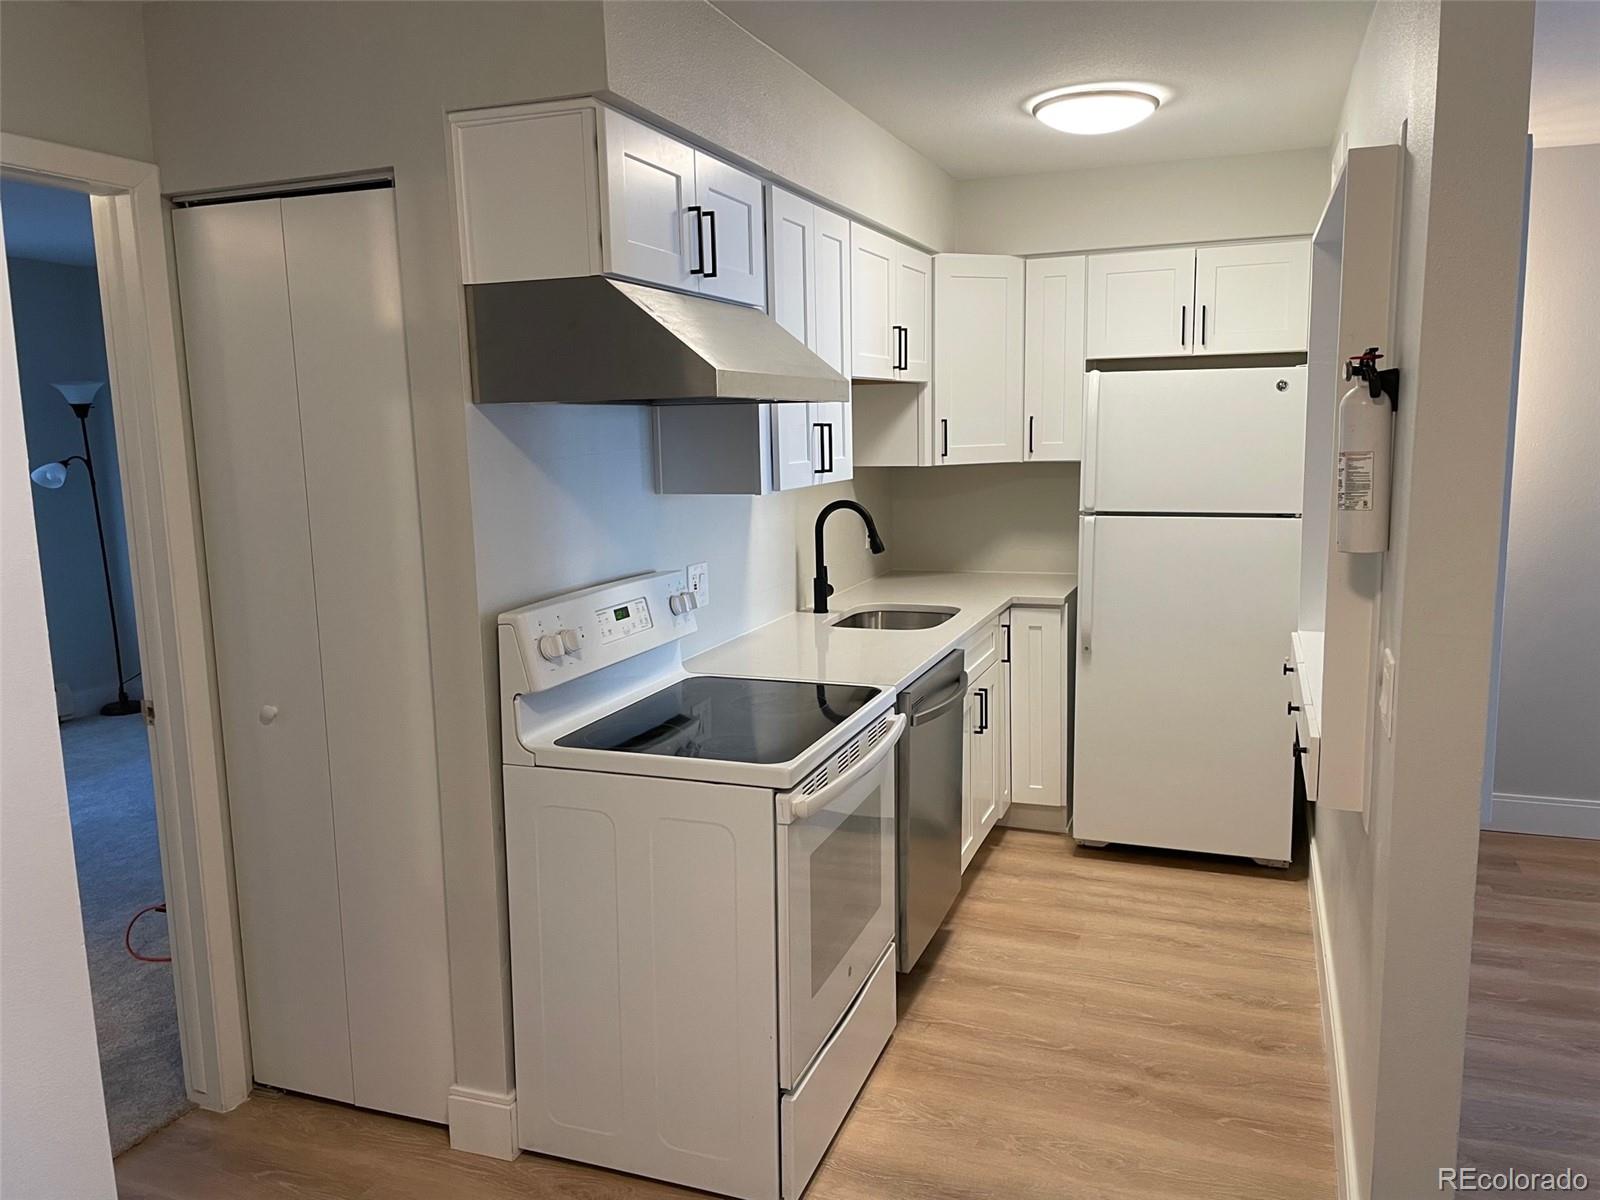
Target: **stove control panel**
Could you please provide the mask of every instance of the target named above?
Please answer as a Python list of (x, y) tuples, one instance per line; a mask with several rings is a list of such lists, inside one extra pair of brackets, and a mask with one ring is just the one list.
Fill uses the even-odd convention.
[(539, 692), (679, 639), (697, 629), (694, 600), (682, 570), (637, 575), (520, 607), (498, 616), (503, 690)]

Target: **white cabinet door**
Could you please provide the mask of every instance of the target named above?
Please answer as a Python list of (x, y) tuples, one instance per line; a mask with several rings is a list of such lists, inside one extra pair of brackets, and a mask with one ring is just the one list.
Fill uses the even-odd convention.
[(812, 419), (811, 412), (813, 405), (800, 403), (773, 404), (770, 431), (772, 442), (772, 488), (779, 491), (811, 486), (817, 481), (818, 458), (821, 436)]
[(929, 382), (932, 377), (933, 351), (933, 262), (931, 256), (896, 242), (893, 307), (894, 323), (902, 327), (899, 366), (893, 377), (906, 382)]
[(1011, 692), (1012, 667), (1009, 662), (1003, 662), (995, 667), (996, 678), (994, 694), (991, 698), (997, 802), (991, 828), (1003, 820), (1013, 800), (1013, 783), (1010, 756), (1012, 733), (1012, 715)]
[(758, 178), (700, 151), (694, 151), (696, 194), (705, 252), (704, 270), (700, 277), (700, 290), (708, 295), (760, 308), (766, 305), (765, 226), (762, 183)]
[(1085, 350), (1086, 259), (1082, 255), (1027, 260), (1026, 275), (1024, 362), (1024, 398), (1025, 420), (1023, 456), (1029, 460), (1079, 460), (1082, 455), (1082, 416)]
[(1065, 804), (1064, 750), (1066, 735), (1065, 688), (1066, 656), (1062, 609), (1015, 607), (1011, 610), (1010, 721), (1011, 799), (1018, 803), (1059, 807)]
[(690, 207), (696, 203), (696, 151), (672, 137), (608, 108), (603, 110), (606, 209), (605, 262), (607, 272), (682, 290), (699, 291), (702, 270), (700, 232)]
[(451, 120), (463, 283), (478, 283), (576, 276), (601, 271), (595, 107), (581, 105), (568, 108), (521, 109), (480, 115), (461, 114)]
[(845, 482), (853, 477), (853, 460), (851, 444), (851, 404), (844, 402), (827, 402), (808, 405), (815, 438), (817, 442), (818, 466), (815, 483)]
[(934, 400), (940, 461), (946, 463), (978, 463), (1020, 461), (1023, 455), (1023, 344), (1024, 272), (1022, 260), (1011, 256), (950, 254), (937, 256), (935, 269), (937, 362)]
[(851, 376), (861, 379), (896, 380), (900, 348), (893, 301), (898, 246), (893, 239), (859, 224), (852, 222), (850, 275), (852, 304)]
[[(963, 801), (963, 868), (981, 845), (984, 838), (997, 822), (1000, 802), (997, 746), (999, 735), (995, 726), (997, 686), (1003, 676), (1003, 667), (997, 660), (969, 685), (969, 735), (967, 761), (964, 768), (966, 785)], [(971, 824), (970, 837), (967, 827), (969, 811)]]
[(770, 312), (775, 321), (798, 340), (810, 348), (816, 340), (815, 305), (816, 300), (814, 239), (815, 209), (811, 203), (774, 186), (770, 191), (770, 232), (768, 245), (771, 293)]
[(1196, 261), (1197, 354), (1227, 354), (1304, 351), (1307, 345), (1310, 257), (1309, 241), (1297, 240), (1199, 248)]
[(814, 318), (815, 340), (807, 343), (814, 352), (836, 370), (847, 377), (851, 375), (851, 226), (847, 218), (822, 207), (813, 206)]
[(961, 819), (960, 859), (962, 872), (966, 869), (977, 846), (977, 775), (981, 753), (979, 729), (979, 699), (977, 687), (974, 683), (968, 687), (963, 709), (964, 725), (962, 763)]
[(1087, 265), (1088, 295), (1087, 357), (1092, 358), (1167, 356), (1192, 353), (1196, 323), (1194, 310), (1195, 250), (1189, 248), (1091, 255)]

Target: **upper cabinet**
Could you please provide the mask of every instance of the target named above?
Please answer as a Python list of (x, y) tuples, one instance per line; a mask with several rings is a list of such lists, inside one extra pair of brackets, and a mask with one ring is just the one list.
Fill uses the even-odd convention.
[(593, 101), (574, 101), (456, 114), (450, 117), (464, 282), (481, 283), (606, 273), (758, 307), (765, 306), (767, 285), (763, 188), (759, 179), (669, 135)]
[(938, 461), (942, 463), (977, 463), (1019, 461), (1024, 455), (1023, 370), (1024, 328), (1024, 264), (1020, 258), (998, 255), (941, 254), (935, 260), (936, 379), (933, 391)]
[(930, 256), (870, 228), (852, 222), (850, 267), (852, 308), (852, 377), (862, 379), (928, 383), (932, 375), (933, 347), (933, 261)]
[(1090, 256), (1088, 260), (1087, 357), (1091, 359), (1305, 351), (1309, 273), (1309, 245), (1303, 239), (1208, 247), (1152, 250)]
[(1235, 354), (1305, 350), (1307, 346), (1310, 258), (1310, 242), (1298, 240), (1199, 248), (1196, 255), (1195, 296), (1199, 317), (1197, 354)]
[(1026, 460), (1079, 460), (1082, 455), (1082, 410), (1084, 389), (1086, 260), (1084, 256), (1062, 256), (1027, 260), (1025, 276), (1024, 395), (1025, 423), (1022, 457)]

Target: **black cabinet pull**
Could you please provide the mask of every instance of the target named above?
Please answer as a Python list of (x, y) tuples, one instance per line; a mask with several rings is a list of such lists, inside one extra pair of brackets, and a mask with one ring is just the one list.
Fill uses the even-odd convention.
[(1003, 627), (1005, 638), (1005, 648), (1002, 660), (1003, 664), (1012, 662), (1012, 628), (1010, 624), (1005, 624)]
[(1298, 739), (1293, 748), (1293, 756), (1297, 759), (1308, 752), (1308, 748), (1299, 744)]
[(1187, 346), (1187, 305), (1181, 306), (1180, 329), (1180, 345)]
[(1035, 417), (1030, 415), (1028, 419), (1027, 450), (1030, 456), (1034, 453), (1034, 437)]
[(696, 265), (689, 268), (689, 275), (703, 275), (705, 271), (705, 254), (704, 233), (702, 221), (702, 215), (704, 211), (700, 205), (690, 205), (686, 211), (693, 215), (696, 246)]
[(711, 247), (711, 265), (705, 272), (705, 278), (715, 278), (718, 274), (718, 250), (715, 214), (714, 210), (708, 208), (704, 210), (704, 214), (710, 223)]
[(1294, 673), (1295, 669), (1288, 661), (1284, 661), (1282, 668), (1282, 672), (1285, 676), (1289, 674)]
[(902, 325), (901, 334), (901, 359), (900, 366), (902, 370), (909, 370), (909, 328)]
[(817, 434), (817, 452), (818, 458), (817, 465), (813, 468), (816, 474), (826, 473), (826, 455), (824, 443), (824, 436), (825, 422), (814, 422), (813, 427)]
[(977, 693), (979, 702), (979, 727), (975, 732), (980, 735), (986, 733), (989, 728), (988, 688), (979, 688)]
[(1200, 343), (1202, 346), (1206, 345), (1207, 337), (1207, 305), (1202, 304), (1201, 309), (1201, 313), (1202, 317), (1200, 331)]
[(835, 455), (834, 426), (832, 421), (825, 424), (826, 438), (826, 472), (832, 474), (836, 468)]
[(893, 335), (894, 344), (892, 368), (898, 370), (903, 368), (903, 336), (906, 327), (896, 324), (891, 327)]
[(1301, 711), (1301, 706), (1294, 704), (1292, 701), (1287, 703), (1287, 708), (1286, 715), (1292, 716), (1296, 712)]
[(941, 457), (948, 457), (948, 419), (940, 418), (942, 440)]

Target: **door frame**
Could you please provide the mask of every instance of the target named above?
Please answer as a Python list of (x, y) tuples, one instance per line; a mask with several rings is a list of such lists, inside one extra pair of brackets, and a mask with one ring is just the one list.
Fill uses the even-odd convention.
[(247, 1098), (252, 1084), (248, 1033), (207, 588), (187, 396), (174, 315), (172, 261), (157, 167), (150, 163), (0, 132), (0, 172), (89, 194), (114, 420), (135, 597), (135, 625), (140, 647), (185, 1085), (190, 1099), (200, 1107), (227, 1112)]

